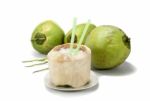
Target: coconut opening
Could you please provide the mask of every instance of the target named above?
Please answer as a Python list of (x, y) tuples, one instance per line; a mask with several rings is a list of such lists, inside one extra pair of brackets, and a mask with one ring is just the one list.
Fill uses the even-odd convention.
[[(70, 42), (71, 40), (71, 32), (67, 37), (67, 42)], [(75, 34), (74, 43), (77, 43), (77, 36)]]
[(38, 44), (41, 45), (45, 42), (46, 38), (45, 34), (41, 33), (36, 33), (35, 37), (30, 41), (34, 41)]
[[(89, 55), (89, 52), (87, 48), (85, 46), (81, 45), (80, 49), (78, 53), (79, 54), (74, 55), (70, 55), (70, 43), (66, 43), (68, 44), (59, 45), (54, 48), (53, 49), (50, 53), (53, 54), (53, 51), (55, 53), (54, 57), (57, 53), (57, 58), (55, 58), (57, 62), (61, 62), (60, 63), (64, 62), (68, 62), (74, 60), (80, 60), (84, 58), (88, 53)], [(73, 44), (73, 48), (77, 48), (77, 44)]]
[[(63, 48), (64, 49), (69, 49), (70, 47), (70, 43), (66, 43), (68, 44), (65, 44), (57, 46), (52, 50), (57, 51), (58, 51)], [(86, 48), (85, 47), (81, 45), (80, 50), (82, 51), (86, 51)], [(73, 44), (73, 48), (77, 48), (77, 44)]]
[(122, 39), (125, 46), (129, 49), (131, 48), (130, 43), (130, 38), (127, 37), (127, 35), (124, 35), (123, 37), (122, 35)]

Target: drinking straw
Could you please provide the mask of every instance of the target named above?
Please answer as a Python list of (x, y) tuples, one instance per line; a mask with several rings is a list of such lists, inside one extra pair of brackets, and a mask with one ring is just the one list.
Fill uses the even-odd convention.
[(76, 25), (76, 20), (78, 19), (74, 18), (73, 22), (73, 26), (72, 30), (71, 39), (70, 50), (70, 54), (72, 54), (73, 49), (73, 45), (75, 37)]
[(90, 20), (88, 20), (82, 34), (76, 49), (75, 48), (74, 54), (77, 54), (78, 53), (82, 43), (84, 39), (86, 33), (90, 24)]

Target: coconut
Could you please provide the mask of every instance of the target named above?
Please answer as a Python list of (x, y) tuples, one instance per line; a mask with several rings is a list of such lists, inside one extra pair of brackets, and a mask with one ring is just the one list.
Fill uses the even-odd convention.
[(92, 66), (97, 69), (109, 69), (114, 68), (123, 63), (129, 55), (131, 50), (130, 42), (130, 38), (119, 28), (114, 26), (108, 25), (104, 25), (97, 27), (93, 30), (92, 30), (90, 34), (86, 40), (85, 45), (86, 45), (91, 49), (92, 55)]
[[(78, 43), (80, 39), (84, 29), (86, 25), (85, 23), (81, 24), (80, 24), (76, 26), (76, 29), (74, 42), (77, 43)], [(84, 44), (87, 37), (90, 33), (96, 26), (94, 24), (90, 24), (87, 30), (83, 41), (82, 44)], [(72, 30), (73, 29), (69, 30), (67, 34), (66, 34), (64, 39), (64, 43), (70, 43), (72, 31)]]
[[(69, 54), (69, 48), (70, 44), (65, 44), (57, 46), (51, 50), (48, 54), (48, 59), (50, 82), (56, 86), (70, 86), (76, 88), (83, 86), (89, 82), (90, 81), (90, 77), (91, 61), (91, 52), (89, 48), (83, 45), (81, 45), (79, 52), (75, 55), (73, 55)], [(78, 47), (76, 46), (78, 45), (74, 44), (73, 48)]]
[(35, 29), (32, 34), (31, 40), (33, 48), (39, 52), (43, 54), (47, 54), (51, 49), (57, 45), (59, 45), (63, 43), (64, 35), (65, 37), (63, 30), (54, 22), (50, 20), (46, 21), (45, 21), (39, 24)]

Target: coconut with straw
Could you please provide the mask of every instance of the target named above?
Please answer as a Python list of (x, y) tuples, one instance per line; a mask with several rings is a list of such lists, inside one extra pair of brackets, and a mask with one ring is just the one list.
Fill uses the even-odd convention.
[(89, 20), (88, 23), (86, 25), (80, 40), (78, 44), (76, 44), (75, 45), (74, 40), (76, 25), (76, 20), (75, 18), (73, 25), (72, 35), (71, 39), (71, 43), (63, 44), (64, 45), (59, 45), (55, 47), (49, 52), (47, 56), (48, 60), (49, 72), (49, 82), (55, 85), (56, 86), (70, 86), (74, 88), (77, 88), (83, 86), (89, 82), (90, 80), (91, 59), (91, 52), (89, 48), (84, 45), (81, 45), (82, 41), (83, 41), (84, 37), (89, 25)]

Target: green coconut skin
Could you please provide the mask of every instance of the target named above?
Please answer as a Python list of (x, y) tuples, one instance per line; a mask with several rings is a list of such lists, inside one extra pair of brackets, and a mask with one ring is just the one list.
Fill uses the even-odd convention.
[[(75, 39), (74, 43), (75, 41), (75, 43), (79, 42), (81, 36), (86, 25), (85, 23), (81, 24), (80, 24), (76, 26)], [(97, 27), (93, 24), (90, 24), (87, 31), (85, 35), (85, 37), (82, 43), (83, 44), (85, 44), (85, 41), (87, 37), (94, 28), (95, 28)], [(66, 35), (64, 39), (64, 43), (70, 43), (71, 39), (71, 37), (72, 29), (70, 30), (69, 31)]]
[(32, 34), (31, 40), (33, 48), (39, 52), (39, 53), (46, 54), (55, 46), (58, 45), (63, 44), (64, 37), (65, 35), (63, 30), (54, 22), (50, 20), (46, 20), (48, 21), (45, 21), (39, 24), (35, 29)]
[(114, 26), (108, 25), (103, 25), (98, 27), (97, 27), (93, 30), (92, 31), (86, 40), (85, 45), (86, 45), (91, 49), (92, 57), (92, 67), (96, 68), (97, 69), (109, 69), (114, 68), (123, 63), (129, 55), (131, 50), (130, 44), (130, 40), (124, 32), (119, 28)]

